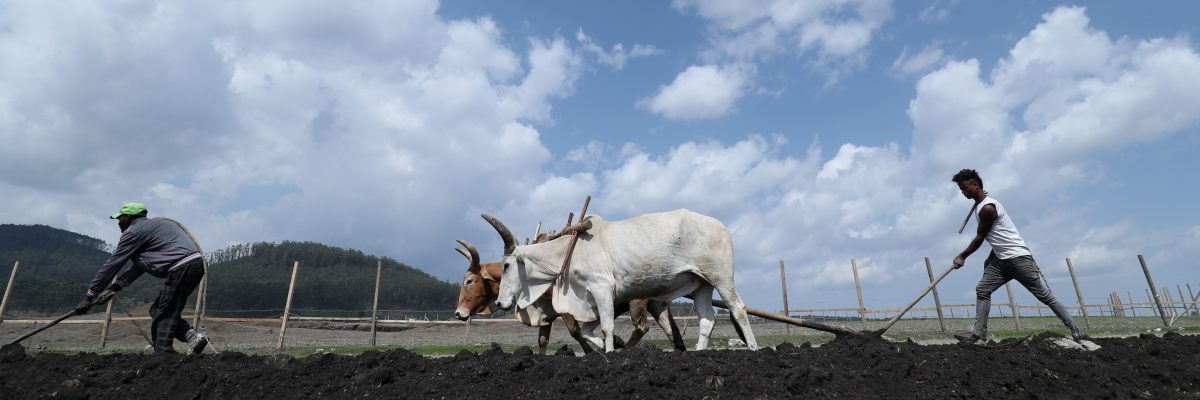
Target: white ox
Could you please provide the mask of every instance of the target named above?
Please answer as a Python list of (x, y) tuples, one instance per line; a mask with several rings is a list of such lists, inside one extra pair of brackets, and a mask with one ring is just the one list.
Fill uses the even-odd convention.
[(732, 238), (728, 230), (716, 219), (683, 209), (644, 215), (623, 221), (607, 222), (597, 217), (589, 217), (593, 227), (580, 235), (571, 260), (568, 276), (561, 276), (561, 266), (570, 241), (562, 240), (519, 246), (502, 224), (496, 223), (506, 247), (503, 259), (501, 285), (496, 304), (500, 309), (527, 308), (553, 286), (552, 303), (557, 313), (572, 315), (593, 337), (595, 328), (599, 327), (605, 351), (613, 351), (614, 304), (645, 298), (666, 302), (685, 295), (694, 301), (700, 329), (696, 350), (705, 350), (715, 321), (712, 306), (712, 294), (714, 287), (730, 307), (731, 317), (740, 336), (751, 349), (758, 348), (743, 304), (734, 287)]

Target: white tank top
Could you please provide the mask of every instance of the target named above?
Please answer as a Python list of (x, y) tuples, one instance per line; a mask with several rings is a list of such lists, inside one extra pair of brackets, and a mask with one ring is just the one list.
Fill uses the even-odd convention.
[(990, 245), (997, 258), (1002, 259), (1009, 259), (1024, 255), (1032, 255), (1011, 219), (1001, 204), (991, 197), (987, 197), (976, 206), (977, 223), (979, 219), (979, 214), (987, 204), (993, 204), (997, 212), (997, 217), (990, 231), (986, 234), (985, 239)]

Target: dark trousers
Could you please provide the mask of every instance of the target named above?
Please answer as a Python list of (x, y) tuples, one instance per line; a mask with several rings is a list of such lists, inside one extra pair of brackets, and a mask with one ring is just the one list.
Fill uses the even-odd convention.
[(155, 352), (176, 352), (173, 348), (173, 340), (186, 341), (186, 334), (191, 328), (190, 324), (181, 318), (181, 314), (190, 295), (198, 285), (204, 276), (204, 272), (202, 260), (197, 259), (168, 273), (164, 285), (151, 308), (153, 345)]
[(1063, 304), (1056, 299), (1034, 259), (1028, 255), (1020, 256), (1005, 260), (998, 259), (993, 252), (986, 260), (983, 275), (976, 288), (977, 302), (976, 320), (973, 329), (973, 333), (981, 338), (986, 337), (987, 327), (987, 321), (991, 306), (991, 297), (993, 292), (1011, 280), (1015, 279), (1027, 289), (1041, 302), (1049, 307), (1070, 330), (1074, 325), (1071, 316)]

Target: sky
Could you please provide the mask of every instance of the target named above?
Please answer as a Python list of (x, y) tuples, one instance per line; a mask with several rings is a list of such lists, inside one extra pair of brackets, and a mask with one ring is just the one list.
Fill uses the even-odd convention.
[[(779, 262), (784, 260), (791, 308), (855, 307), (851, 258), (857, 263), (867, 308), (893, 308), (904, 304), (928, 284), (924, 256), (941, 272), (971, 239), (974, 222), (963, 235), (956, 230), (972, 204), (949, 179), (961, 168), (976, 168), (991, 196), (1001, 201), (1033, 252), (1055, 293), (1067, 304), (1076, 304), (1065, 260), (1071, 257), (1088, 303), (1101, 303), (1112, 290), (1144, 300), (1146, 284), (1136, 257), (1143, 253), (1159, 286), (1200, 285), (1200, 221), (1186, 208), (1198, 193), (1194, 172), (1200, 168), (1200, 49), (1195, 43), (1200, 5), (1187, 1), (1086, 3), (847, 0), (737, 2), (706, 0), (584, 2), (396, 1), (158, 1), (68, 2), (0, 0), (0, 143), (0, 223), (47, 224), (116, 243), (120, 233), (108, 216), (129, 200), (145, 203), (153, 216), (168, 216), (186, 223), (207, 250), (255, 241), (316, 241), (394, 258), (456, 283), (467, 265), (453, 249), (455, 239), (471, 240), (489, 262), (501, 256), (501, 241), (479, 214), (494, 214), (519, 236), (531, 236), (539, 222), (556, 229), (592, 195), (589, 213), (613, 220), (683, 208), (716, 217), (733, 232), (737, 288), (750, 307), (781, 309)], [(986, 245), (939, 286), (944, 303), (970, 303), (988, 250)], [(1027, 290), (1015, 289), (1019, 302), (1034, 303)]]

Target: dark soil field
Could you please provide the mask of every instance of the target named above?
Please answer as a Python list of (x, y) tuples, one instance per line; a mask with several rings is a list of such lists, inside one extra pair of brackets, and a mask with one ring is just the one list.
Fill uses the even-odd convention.
[(129, 399), (133, 398), (206, 399), (402, 398), (694, 398), (1004, 398), (1200, 398), (1200, 336), (1167, 335), (1095, 340), (1103, 348), (1093, 351), (1063, 348), (1051, 342), (1061, 337), (1047, 332), (1009, 348), (987, 349), (964, 344), (864, 343), (841, 339), (817, 347), (786, 343), (758, 351), (723, 350), (677, 353), (639, 347), (605, 355), (534, 355), (527, 347), (508, 354), (495, 349), (478, 354), (464, 351), (453, 357), (427, 358), (405, 350), (369, 351), (357, 357), (321, 354), (297, 359), (281, 355), (248, 355), (232, 352), (191, 357), (171, 355), (25, 353), (23, 348), (10, 349), (0, 359), (0, 391), (5, 399), (54, 398)]

